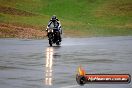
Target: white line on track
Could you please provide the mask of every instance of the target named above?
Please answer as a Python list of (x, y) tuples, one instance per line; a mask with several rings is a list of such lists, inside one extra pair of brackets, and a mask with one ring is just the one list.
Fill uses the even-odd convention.
[(78, 85), (68, 85), (70, 86), (59, 87), (62, 88), (75, 88), (80, 86)]

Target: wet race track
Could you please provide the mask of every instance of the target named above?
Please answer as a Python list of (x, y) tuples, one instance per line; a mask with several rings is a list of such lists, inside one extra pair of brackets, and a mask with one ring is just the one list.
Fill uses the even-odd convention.
[(87, 38), (64, 38), (60, 47), (55, 46), (51, 47), (49, 47), (47, 39), (41, 40), (34, 40), (4, 39), (0, 39), (0, 88), (132, 88), (132, 83), (128, 84), (87, 84), (83, 86), (79, 86), (76, 82), (76, 78), (77, 69), (80, 65), (85, 69), (87, 73), (119, 73), (117, 74), (124, 73), (128, 73), (132, 76), (132, 36), (127, 36), (129, 37), (109, 37)]

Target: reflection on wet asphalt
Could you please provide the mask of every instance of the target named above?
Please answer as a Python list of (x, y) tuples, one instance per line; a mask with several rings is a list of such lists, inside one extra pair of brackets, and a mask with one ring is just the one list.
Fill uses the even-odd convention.
[(53, 52), (53, 47), (48, 47), (46, 50), (46, 60), (45, 63), (46, 63), (45, 67), (46, 65), (45, 70), (45, 85), (52, 85), (52, 75), (53, 67), (52, 69), (53, 61), (53, 56), (54, 50)]
[(62, 45), (58, 47), (58, 46), (49, 47), (47, 39), (41, 40), (29, 40), (7, 39), (0, 39), (0, 88), (132, 88), (132, 84), (91, 84), (85, 85), (81, 87), (76, 83), (75, 76), (77, 72), (77, 67), (81, 65), (86, 71), (88, 73), (128, 73), (132, 75), (132, 46), (131, 48), (132, 42), (132, 36), (127, 36), (129, 37), (114, 37), (82, 38), (64, 38), (62, 42)]

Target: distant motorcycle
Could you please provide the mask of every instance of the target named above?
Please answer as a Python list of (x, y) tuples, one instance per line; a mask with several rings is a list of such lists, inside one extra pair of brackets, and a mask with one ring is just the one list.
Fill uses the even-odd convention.
[(59, 46), (61, 43), (60, 36), (61, 36), (59, 31), (57, 30), (59, 29), (52, 27), (54, 28), (48, 28), (47, 30), (48, 34), (47, 37), (48, 35), (49, 44), (51, 47), (54, 43), (55, 44)]

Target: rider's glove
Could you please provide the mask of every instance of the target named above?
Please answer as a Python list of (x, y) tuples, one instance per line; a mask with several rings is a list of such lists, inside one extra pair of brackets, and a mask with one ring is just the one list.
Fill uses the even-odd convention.
[(48, 31), (49, 27), (47, 25), (46, 31)]

